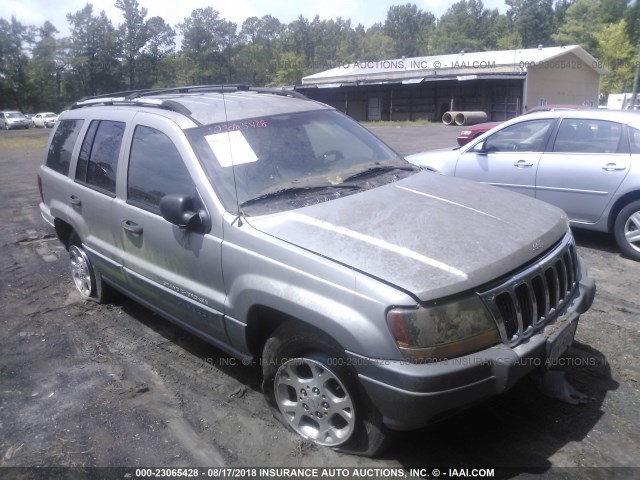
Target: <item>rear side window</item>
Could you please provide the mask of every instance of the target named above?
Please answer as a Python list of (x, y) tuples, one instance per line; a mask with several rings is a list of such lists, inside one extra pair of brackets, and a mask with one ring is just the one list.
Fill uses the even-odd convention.
[(78, 160), (76, 171), (76, 180), (104, 191), (115, 194), (115, 188), (118, 158), (125, 128), (125, 122), (103, 121), (92, 121), (84, 138)]
[(48, 153), (46, 162), (46, 166), (64, 175), (68, 174), (72, 152), (80, 130), (84, 122), (83, 120), (61, 120), (52, 139)]
[(129, 162), (127, 196), (127, 202), (159, 214), (159, 202), (165, 194), (184, 194), (195, 197), (196, 190), (195, 185), (177, 149), (171, 140), (163, 133), (150, 127), (138, 126), (134, 131)]
[(614, 122), (589, 119), (574, 119), (568, 118), (563, 119), (556, 138), (553, 149), (554, 152), (573, 153), (617, 153), (622, 136), (622, 125)]
[(631, 153), (636, 154), (640, 153), (640, 130), (632, 127), (628, 127)]

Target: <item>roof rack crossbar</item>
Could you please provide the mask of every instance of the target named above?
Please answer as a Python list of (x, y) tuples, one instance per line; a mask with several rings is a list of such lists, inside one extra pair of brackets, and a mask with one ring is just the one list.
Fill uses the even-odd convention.
[(202, 85), (179, 87), (167, 88), (151, 90), (147, 90), (133, 91), (125, 98), (129, 99), (138, 98), (144, 96), (155, 95), (159, 94), (184, 93), (213, 92), (232, 92), (242, 90), (249, 90), (250, 86), (246, 84), (214, 84), (210, 85)]
[(309, 98), (304, 95), (294, 90), (285, 90), (284, 88), (268, 87), (252, 87), (248, 90), (253, 91), (258, 93), (271, 94), (283, 96), (290, 96), (294, 98), (303, 99), (307, 100)]
[(165, 100), (158, 102), (151, 102), (135, 99), (129, 100), (125, 97), (111, 97), (109, 98), (93, 98), (89, 100), (75, 102), (71, 107), (72, 110), (81, 108), (99, 105), (110, 106), (129, 106), (136, 105), (160, 108), (176, 112), (190, 117), (192, 113), (189, 109), (175, 101)]

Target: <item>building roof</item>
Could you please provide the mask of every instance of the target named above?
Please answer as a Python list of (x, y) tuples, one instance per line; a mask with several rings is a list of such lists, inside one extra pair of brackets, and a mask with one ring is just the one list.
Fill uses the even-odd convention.
[[(584, 49), (578, 45), (556, 47), (479, 52), (461, 52), (456, 54), (418, 57), (363, 62), (345, 63), (335, 68), (304, 77), (301, 85), (329, 88), (346, 84), (417, 83), (428, 81), (452, 79), (457, 80), (471, 80), (481, 78), (504, 78), (525, 77), (529, 68), (546, 66), (550, 68), (570, 68), (579, 69), (584, 68), (583, 64), (601, 74), (610, 73), (607, 69)], [(559, 58), (569, 53), (578, 57), (575, 62)]]

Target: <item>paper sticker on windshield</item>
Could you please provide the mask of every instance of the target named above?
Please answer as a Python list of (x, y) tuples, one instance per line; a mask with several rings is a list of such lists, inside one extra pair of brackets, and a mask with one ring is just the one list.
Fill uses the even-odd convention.
[(222, 167), (229, 167), (233, 165), (238, 165), (248, 163), (256, 162), (258, 158), (244, 136), (240, 131), (232, 131), (209, 135), (204, 137), (215, 156)]

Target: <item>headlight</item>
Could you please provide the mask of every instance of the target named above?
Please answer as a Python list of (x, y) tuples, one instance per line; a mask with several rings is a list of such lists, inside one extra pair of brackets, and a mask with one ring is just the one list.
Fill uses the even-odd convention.
[(463, 130), (460, 135), (462, 136), (466, 136), (471, 135), (472, 132), (468, 130)]
[(387, 312), (387, 323), (397, 344), (407, 359), (436, 361), (460, 356), (489, 347), (500, 342), (498, 330), (479, 297), (474, 295), (462, 299), (428, 307), (408, 308), (394, 308)]

